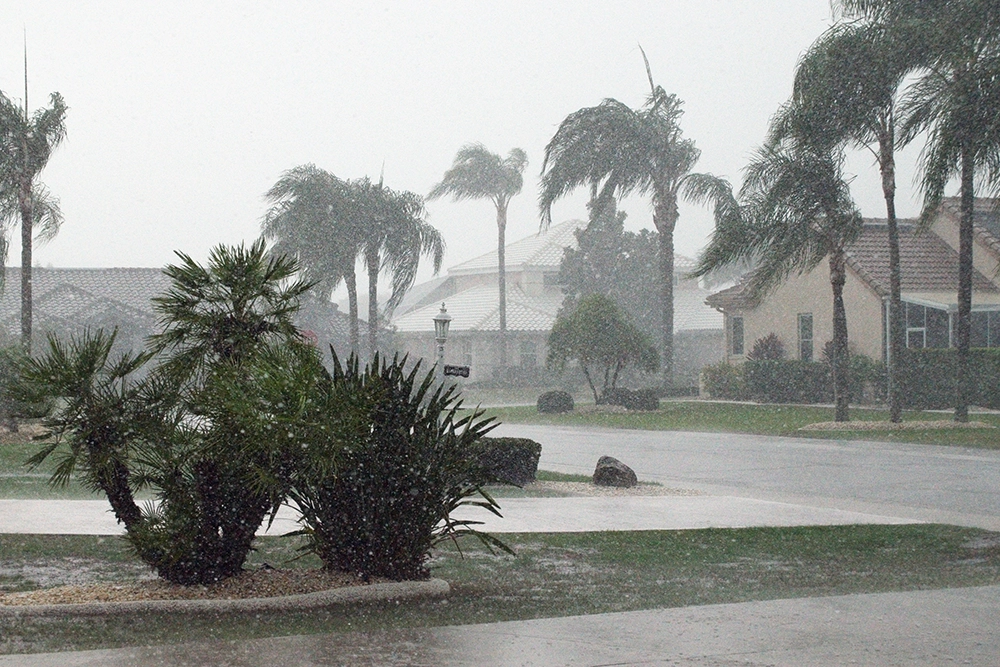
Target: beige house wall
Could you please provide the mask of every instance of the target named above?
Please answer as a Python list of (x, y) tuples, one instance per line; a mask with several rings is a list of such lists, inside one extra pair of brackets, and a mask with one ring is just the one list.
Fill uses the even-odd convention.
[[(744, 318), (744, 355), (750, 352), (755, 341), (772, 333), (776, 334), (783, 344), (788, 358), (799, 359), (798, 314), (812, 313), (813, 319), (813, 360), (822, 359), (824, 345), (833, 338), (832, 327), (833, 298), (829, 278), (829, 264), (824, 261), (812, 271), (801, 275), (792, 275), (773, 292), (769, 294), (757, 308), (740, 313)], [(843, 294), (848, 325), (848, 337), (851, 350), (877, 360), (882, 359), (882, 301), (849, 267)], [(729, 355), (731, 360), (738, 361), (746, 357)], [(731, 331), (730, 324), (727, 320), (727, 337)], [(731, 344), (727, 339), (727, 350), (731, 350)]]

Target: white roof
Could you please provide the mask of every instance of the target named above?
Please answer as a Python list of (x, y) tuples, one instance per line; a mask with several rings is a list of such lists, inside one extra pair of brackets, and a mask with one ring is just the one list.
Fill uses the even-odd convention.
[[(563, 256), (565, 247), (576, 247), (575, 230), (586, 227), (587, 221), (571, 220), (550, 227), (547, 231), (532, 235), (505, 246), (505, 266), (507, 271), (512, 271), (526, 267), (549, 267), (557, 271)], [(499, 264), (497, 250), (493, 249), (489, 252), (448, 269), (449, 275), (464, 275), (496, 272)]]
[[(445, 300), (447, 311), (452, 317), (450, 332), (481, 331), (499, 331), (499, 308), (497, 286), (475, 286), (450, 296)], [(513, 331), (550, 331), (564, 296), (553, 290), (536, 296), (527, 296), (517, 285), (507, 285), (507, 329)], [(436, 302), (408, 313), (393, 321), (397, 331), (404, 333), (433, 332), (433, 317), (438, 314), (441, 304)]]

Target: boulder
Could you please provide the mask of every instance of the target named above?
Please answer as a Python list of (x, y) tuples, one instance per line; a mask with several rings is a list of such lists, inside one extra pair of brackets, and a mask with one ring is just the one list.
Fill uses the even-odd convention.
[(598, 461), (592, 480), (595, 485), (626, 488), (637, 486), (637, 478), (635, 472), (629, 467), (620, 461), (610, 456), (601, 456)]

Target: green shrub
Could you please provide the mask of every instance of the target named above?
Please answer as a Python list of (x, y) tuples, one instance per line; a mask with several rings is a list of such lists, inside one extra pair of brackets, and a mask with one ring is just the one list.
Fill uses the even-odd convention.
[(460, 403), (454, 386), (443, 388), (436, 385), (433, 372), (422, 375), (419, 363), (406, 371), (404, 358), (388, 362), (378, 356), (362, 371), (355, 356), (342, 365), (334, 354), (334, 370), (326, 390), (338, 411), (327, 416), (337, 463), (331, 465), (327, 446), (308, 450), (297, 467), (290, 496), (300, 508), (303, 531), (309, 538), (309, 549), (317, 554), (328, 569), (399, 580), (420, 579), (429, 576), (426, 563), (434, 543), (462, 534), (474, 534), (488, 545), (507, 549), (499, 540), (474, 530), (475, 521), (455, 521), (449, 516), (457, 507), (472, 504), (498, 514), (498, 506), (481, 488), (489, 479), (477, 457), (476, 443), (492, 426), (478, 411), (459, 418)]
[(748, 396), (746, 382), (743, 371), (743, 364), (732, 364), (724, 361), (719, 363), (705, 367), (702, 372), (705, 388), (710, 397), (714, 398), (732, 400), (746, 400)]
[(780, 360), (785, 358), (785, 351), (784, 346), (776, 334), (772, 332), (766, 336), (756, 340), (746, 358), (750, 360), (758, 361), (763, 360)]
[(623, 407), (629, 410), (642, 411), (651, 411), (659, 409), (659, 393), (657, 389), (652, 389), (632, 390), (625, 388), (615, 388), (609, 390), (604, 394), (602, 402), (608, 405), (615, 405)]
[[(912, 409), (947, 409), (955, 406), (956, 353), (954, 349), (910, 349), (905, 351), (901, 365), (904, 405)], [(990, 348), (978, 348), (970, 350), (969, 371), (972, 375), (972, 394), (969, 399), (972, 404), (993, 409), (1000, 409), (1000, 349)]]
[(537, 411), (540, 413), (562, 413), (571, 412), (574, 408), (574, 402), (571, 394), (565, 391), (559, 390), (555, 390), (542, 393), (537, 400)]
[(478, 461), (488, 476), (501, 483), (522, 486), (535, 481), (542, 448), (541, 444), (530, 439), (505, 437), (501, 438), (484, 437), (479, 440)]
[(764, 360), (744, 362), (744, 374), (748, 395), (752, 400), (769, 403), (823, 403), (832, 401), (833, 393), (829, 365), (819, 362), (809, 362), (798, 360)]

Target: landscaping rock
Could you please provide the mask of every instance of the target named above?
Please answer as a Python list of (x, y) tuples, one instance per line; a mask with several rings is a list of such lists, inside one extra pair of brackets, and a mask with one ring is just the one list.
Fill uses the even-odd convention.
[(633, 487), (637, 485), (637, 477), (634, 471), (629, 467), (620, 461), (610, 456), (603, 456), (599, 458), (593, 477), (593, 484), (600, 486), (606, 486), (628, 488)]

